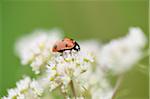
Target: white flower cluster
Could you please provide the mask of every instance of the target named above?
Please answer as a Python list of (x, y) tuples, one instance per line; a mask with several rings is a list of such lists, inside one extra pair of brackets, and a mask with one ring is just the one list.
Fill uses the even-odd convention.
[(56, 89), (55, 88), (60, 85), (65, 86), (67, 86), (70, 82), (70, 81), (75, 79), (75, 78), (79, 76), (83, 73), (87, 71), (88, 67), (90, 67), (92, 62), (94, 61), (94, 56), (93, 56), (89, 53), (81, 52), (83, 51), (77, 52), (73, 50), (71, 51), (65, 51), (61, 57), (60, 54), (57, 55), (53, 57), (53, 59), (49, 62), (48, 71), (48, 78), (50, 81), (50, 90)]
[(144, 34), (141, 30), (140, 28), (130, 28), (129, 33), (127, 36), (114, 40), (113, 40), (107, 44), (102, 46), (100, 53), (99, 62), (102, 67), (105, 68), (109, 69), (113, 71), (113, 73), (118, 74), (122, 73), (130, 69), (142, 56), (142, 50), (144, 47), (146, 43), (146, 38)]
[[(88, 91), (90, 93), (91, 97), (91, 99), (105, 99), (104, 96), (107, 97), (111, 97), (113, 93), (113, 89), (111, 85), (110, 84), (110, 83), (104, 74), (104, 70), (103, 72), (99, 67), (95, 67), (94, 64), (92, 67), (88, 68), (87, 72), (86, 72), (78, 77), (75, 81), (76, 83), (76, 87), (77, 87), (79, 92), (82, 94), (86, 93)], [(108, 99), (112, 99), (110, 98), (105, 98)]]
[(107, 71), (111, 71), (115, 74), (120, 75), (126, 72), (133, 67), (134, 64), (138, 62), (141, 58), (143, 54), (143, 49), (145, 46), (147, 41), (145, 36), (141, 29), (136, 27), (134, 28), (130, 28), (129, 33), (124, 37), (119, 38), (111, 41), (107, 44), (100, 44), (94, 40), (80, 41), (79, 44), (81, 48), (81, 51), (69, 50), (65, 51), (62, 53), (56, 53), (58, 52), (53, 53), (51, 50), (54, 44), (58, 40), (63, 39), (59, 31), (52, 31), (46, 32), (40, 31), (36, 31), (31, 35), (19, 39), (15, 47), (16, 53), (20, 57), (22, 65), (30, 65), (35, 74), (39, 74), (36, 79), (31, 80), (29, 77), (24, 77), (24, 79), (16, 83), (16, 88), (8, 89), (8, 95), (3, 97), (2, 99), (56, 99), (56, 97), (53, 97), (52, 93), (58, 89), (60, 89), (62, 93), (66, 99), (87, 99), (87, 97), (91, 99), (112, 99), (115, 89), (110, 83), (110, 81), (107, 77)]
[(43, 94), (43, 90), (39, 83), (35, 80), (32, 80), (28, 77), (24, 77), (23, 79), (16, 83), (16, 88), (12, 88), (8, 90), (8, 96), (5, 96), (1, 99), (36, 99), (41, 98), (39, 97)]
[(18, 40), (15, 48), (16, 52), (17, 55), (21, 58), (21, 62), (23, 65), (30, 64), (30, 65), (32, 68), (32, 70), (36, 73), (34, 74), (39, 74), (47, 63), (48, 59), (49, 60), (51, 56), (51, 51), (52, 47), (56, 41), (60, 39), (61, 37), (62, 39), (61, 33), (60, 35), (60, 31), (56, 30), (51, 30), (53, 31), (44, 32), (46, 31), (35, 31), (32, 35), (28, 35)]

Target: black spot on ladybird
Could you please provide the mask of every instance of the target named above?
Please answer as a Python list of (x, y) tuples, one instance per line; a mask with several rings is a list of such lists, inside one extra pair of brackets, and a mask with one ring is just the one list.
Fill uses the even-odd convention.
[(65, 44), (65, 47), (68, 47), (68, 44)]

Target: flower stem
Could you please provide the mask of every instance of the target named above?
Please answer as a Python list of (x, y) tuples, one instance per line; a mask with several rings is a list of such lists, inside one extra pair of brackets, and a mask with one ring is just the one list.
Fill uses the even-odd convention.
[(71, 88), (73, 95), (75, 98), (76, 99), (76, 94), (74, 86), (72, 79), (70, 83), (71, 87)]
[(118, 78), (118, 79), (114, 88), (114, 92), (112, 96), (112, 99), (115, 99), (120, 87), (124, 77), (124, 74), (121, 74)]

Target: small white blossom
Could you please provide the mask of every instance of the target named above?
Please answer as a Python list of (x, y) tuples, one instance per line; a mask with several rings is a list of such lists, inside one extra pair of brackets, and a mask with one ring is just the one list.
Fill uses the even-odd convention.
[(25, 99), (23, 94), (21, 94), (28, 90), (31, 79), (28, 77), (23, 77), (25, 78), (16, 83), (16, 86), (18, 87), (10, 89), (8, 91), (8, 96), (6, 97), (3, 98), (5, 99), (14, 99), (12, 98), (21, 99)]
[[(79, 92), (81, 93), (79, 94), (83, 94), (88, 91), (89, 92), (92, 99), (108, 99), (106, 98), (102, 97), (105, 95), (103, 94), (106, 93), (106, 96), (104, 97), (108, 97), (107, 92), (108, 94), (108, 91), (113, 89), (109, 82), (105, 76), (105, 73), (102, 71), (97, 67), (96, 67), (94, 71), (92, 68), (90, 68), (83, 74), (79, 76), (76, 80), (76, 87), (77, 87)], [(105, 92), (103, 93), (101, 92)], [(109, 99), (111, 98), (107, 98)]]
[(62, 37), (60, 33), (61, 32), (57, 30), (54, 30), (46, 32), (42, 31), (35, 31), (33, 34), (29, 35), (26, 36), (22, 38), (17, 41), (15, 49), (16, 53), (19, 57), (21, 59), (21, 63), (24, 65), (29, 64), (31, 65), (33, 71), (37, 74), (39, 74), (41, 70), (45, 65), (50, 58), (52, 53), (51, 51), (52, 47), (56, 41), (60, 39)]
[(41, 96), (43, 92), (43, 88), (41, 87), (37, 81), (33, 80), (30, 85), (30, 88), (33, 90), (35, 94)]
[(28, 77), (24, 77), (24, 79), (23, 79), (16, 83), (16, 84), (18, 91), (22, 92), (26, 91), (29, 87), (29, 85), (31, 81), (32, 80)]
[(102, 47), (100, 55), (99, 60), (100, 65), (104, 68), (112, 70), (115, 74), (119, 74), (124, 72), (131, 68), (142, 56), (142, 50), (146, 43), (146, 38), (143, 32), (138, 28), (131, 28), (128, 35), (125, 37), (120, 38), (115, 40), (112, 40), (111, 42), (107, 44)]
[(26, 99), (24, 94), (18, 94), (17, 99)]
[(97, 63), (98, 60), (99, 62), (98, 57), (100, 57), (101, 47), (101, 43), (100, 43), (96, 40), (84, 40), (86, 41), (81, 41), (79, 42), (81, 49), (81, 50), (92, 53), (95, 57)]
[(135, 48), (139, 49), (143, 48), (146, 44), (147, 40), (146, 37), (141, 29), (137, 27), (133, 27), (135, 28), (130, 28), (129, 30), (129, 34), (123, 39), (128, 39), (124, 42), (128, 44), (128, 46), (130, 46), (132, 48), (137, 49)]
[(92, 99), (112, 99), (113, 94), (113, 90), (111, 89), (107, 89), (105, 90), (100, 88), (98, 89), (93, 91), (92, 94)]
[(83, 41), (80, 41), (79, 43), (82, 51), (83, 50), (87, 52), (93, 53), (93, 54), (97, 55), (97, 52), (100, 52), (101, 44), (102, 43), (100, 43), (96, 40), (87, 40)]
[(33, 80), (33, 81), (28, 77), (24, 77), (23, 79), (16, 83), (16, 88), (9, 89), (8, 91), (8, 95), (3, 97), (2, 99), (38, 99), (43, 93), (43, 89), (42, 87), (37, 81)]
[(14, 88), (8, 90), (8, 97), (6, 98), (6, 97), (4, 98), (8, 99), (14, 98), (18, 96), (18, 94), (20, 94), (18, 90), (18, 89), (15, 88), (13, 89)]

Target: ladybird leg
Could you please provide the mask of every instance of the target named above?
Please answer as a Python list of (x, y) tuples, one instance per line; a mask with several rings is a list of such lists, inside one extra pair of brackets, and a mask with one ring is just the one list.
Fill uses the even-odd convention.
[(63, 52), (65, 51), (62, 50), (57, 51), (60, 53), (60, 56), (63, 56)]
[(60, 56), (63, 56), (63, 53), (60, 53)]
[(71, 54), (72, 54), (72, 49), (68, 52)]

